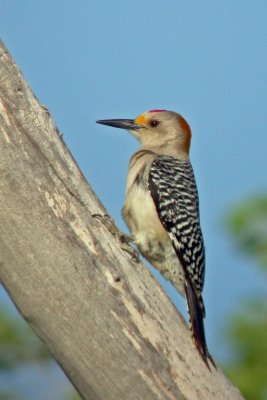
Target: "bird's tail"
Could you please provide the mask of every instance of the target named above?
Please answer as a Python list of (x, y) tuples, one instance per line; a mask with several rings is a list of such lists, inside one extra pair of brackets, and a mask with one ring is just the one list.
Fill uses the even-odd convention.
[(185, 285), (185, 291), (186, 295), (189, 318), (190, 327), (192, 334), (194, 342), (202, 358), (208, 367), (209, 369), (208, 359), (216, 369), (216, 366), (208, 350), (206, 342), (204, 326), (205, 310), (204, 303), (201, 295), (197, 296), (196, 292), (193, 287), (191, 282), (187, 279)]

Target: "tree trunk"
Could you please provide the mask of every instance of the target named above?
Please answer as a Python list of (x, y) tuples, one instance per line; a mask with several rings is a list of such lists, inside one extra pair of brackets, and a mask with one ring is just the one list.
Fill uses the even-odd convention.
[(106, 214), (106, 212), (79, 169), (68, 150), (47, 109), (38, 102), (4, 45), (0, 42), (0, 172), (1, 176), (0, 189), (1, 202), (0, 213), (0, 279), (20, 312), (55, 358), (80, 394), (85, 399), (121, 400), (190, 399), (242, 399), (241, 395), (225, 377), (221, 371), (206, 367), (193, 345), (188, 328), (169, 299), (144, 265), (131, 261), (111, 234), (92, 214)]

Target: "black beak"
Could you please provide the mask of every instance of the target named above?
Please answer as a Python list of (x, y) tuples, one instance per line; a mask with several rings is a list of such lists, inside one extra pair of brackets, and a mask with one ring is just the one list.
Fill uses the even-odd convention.
[(132, 130), (137, 130), (141, 128), (143, 128), (143, 126), (135, 123), (135, 121), (130, 119), (111, 119), (107, 120), (99, 120), (95, 122), (97, 123), (114, 127), (123, 129)]

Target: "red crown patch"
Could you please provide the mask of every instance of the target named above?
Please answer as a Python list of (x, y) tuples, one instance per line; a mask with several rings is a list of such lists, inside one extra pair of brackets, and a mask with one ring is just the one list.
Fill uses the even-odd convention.
[(147, 112), (152, 113), (163, 112), (167, 110), (154, 109), (156, 110), (151, 110)]

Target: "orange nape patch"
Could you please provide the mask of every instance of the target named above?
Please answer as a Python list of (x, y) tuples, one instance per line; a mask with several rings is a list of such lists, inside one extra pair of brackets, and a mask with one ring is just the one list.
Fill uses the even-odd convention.
[(189, 125), (185, 119), (181, 116), (178, 117), (178, 118), (180, 125), (182, 128), (185, 134), (185, 148), (187, 152), (189, 152), (191, 140), (191, 130)]
[(142, 125), (145, 125), (146, 121), (146, 118), (144, 114), (139, 115), (135, 120), (135, 123)]

